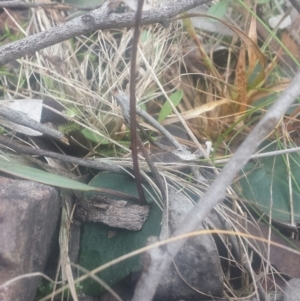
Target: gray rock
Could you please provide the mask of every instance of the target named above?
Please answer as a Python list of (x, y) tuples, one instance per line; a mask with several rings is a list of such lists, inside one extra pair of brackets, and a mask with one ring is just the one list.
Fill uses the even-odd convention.
[(283, 291), (271, 292), (268, 294), (268, 298), (267, 301), (300, 301), (300, 279), (296, 278), (294, 278), (287, 282), (285, 286)]
[[(211, 235), (201, 235), (189, 239), (182, 249), (175, 258), (174, 263), (170, 268), (168, 272), (163, 278), (158, 288), (155, 300), (193, 300), (208, 299), (204, 294), (217, 297), (222, 296), (223, 290), (223, 282), (222, 271), (218, 252), (214, 240)], [(163, 220), (163, 227), (160, 238), (165, 240), (168, 236), (168, 231), (171, 234), (187, 214), (194, 206), (184, 194), (178, 193), (173, 188), (169, 192), (169, 222), (167, 226), (166, 221), (166, 215)], [(197, 230), (204, 229), (204, 225), (200, 224)]]
[(35, 295), (37, 286), (39, 281), (39, 277), (31, 277), (18, 280), (7, 286), (3, 286), (4, 283), (15, 277), (34, 272), (42, 272), (45, 265), (55, 238), (54, 235), (59, 224), (61, 208), (61, 200), (56, 190), (51, 187), (37, 183), (28, 181), (16, 180), (0, 177), (0, 240), (1, 244), (0, 253), (0, 301), (29, 301), (33, 300)]
[(295, 278), (287, 282), (284, 291), (284, 301), (300, 301), (300, 279)]

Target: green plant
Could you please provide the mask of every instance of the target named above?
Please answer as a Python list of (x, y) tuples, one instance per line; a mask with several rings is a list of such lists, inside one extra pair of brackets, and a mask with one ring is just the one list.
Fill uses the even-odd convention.
[[(163, 121), (166, 117), (168, 117), (171, 112), (172, 112), (172, 108), (169, 102), (167, 100), (162, 107), (159, 115), (158, 120), (159, 122)], [(179, 90), (175, 92), (170, 96), (171, 103), (172, 102), (175, 107), (179, 105), (180, 101), (181, 101), (183, 96), (183, 91), (181, 90)]]
[[(130, 231), (122, 229), (113, 229), (105, 225), (98, 223), (88, 223), (84, 224), (83, 228), (79, 261), (79, 265), (89, 270), (91, 270), (132, 251), (145, 246), (149, 236), (159, 236), (161, 226), (162, 212), (155, 198), (155, 193), (151, 187), (146, 184), (144, 188), (148, 204), (150, 207), (150, 212), (147, 220), (140, 231)], [(118, 190), (131, 195), (138, 196), (134, 179), (127, 175), (104, 172), (97, 175), (90, 183), (94, 187), (112, 189), (118, 186)], [(141, 262), (139, 257), (133, 257), (124, 261), (105, 270), (98, 275), (104, 282), (112, 286), (133, 272), (141, 269)], [(84, 294), (95, 296), (99, 296), (104, 290), (99, 284), (92, 279), (88, 279), (81, 283)], [(85, 197), (90, 197), (94, 194), (87, 193)], [(115, 234), (111, 237), (109, 234), (113, 230)]]

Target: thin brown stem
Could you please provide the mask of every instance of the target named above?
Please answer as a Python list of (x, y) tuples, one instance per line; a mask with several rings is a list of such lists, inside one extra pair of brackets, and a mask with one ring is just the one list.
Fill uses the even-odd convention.
[(139, 168), (138, 157), (138, 145), (137, 141), (138, 139), (136, 113), (136, 94), (135, 96), (136, 88), (136, 64), (137, 52), (139, 37), (139, 27), (144, 0), (139, 0), (138, 2), (136, 16), (134, 32), (133, 39), (130, 72), (130, 122), (131, 146), (134, 174), (136, 182), (137, 189), (141, 204), (147, 204), (141, 182), (142, 180)]

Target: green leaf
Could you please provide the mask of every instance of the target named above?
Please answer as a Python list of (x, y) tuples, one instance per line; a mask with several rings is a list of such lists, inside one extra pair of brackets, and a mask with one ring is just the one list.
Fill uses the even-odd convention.
[(141, 103), (137, 105), (144, 111), (147, 112), (146, 104), (145, 103)]
[(81, 132), (87, 139), (98, 144), (106, 144), (106, 145), (110, 143), (109, 140), (108, 140), (101, 136), (88, 129), (85, 129), (81, 130)]
[(53, 186), (70, 189), (86, 191), (94, 190), (94, 188), (85, 184), (76, 181), (59, 175), (52, 174), (48, 172), (31, 167), (23, 165), (18, 163), (12, 162), (7, 161), (0, 157), (0, 170), (3, 172), (19, 177), (29, 180), (31, 180), (48, 185)]
[(64, 112), (67, 116), (71, 118), (73, 117), (80, 116), (81, 114), (80, 110), (74, 106), (69, 108), (65, 111)]
[[(208, 9), (207, 14), (217, 18), (223, 18), (226, 13), (228, 7), (231, 1), (232, 0), (222, 0), (216, 3)], [(216, 22), (216, 20), (211, 20), (211, 22)]]
[(69, 135), (71, 133), (75, 131), (78, 131), (80, 129), (80, 125), (76, 124), (78, 123), (74, 123), (70, 122), (72, 123), (68, 123), (58, 126), (58, 130), (65, 135)]
[(141, 39), (141, 43), (145, 43), (146, 42), (150, 39), (152, 38), (152, 34), (151, 32), (147, 30), (143, 30), (141, 34), (140, 41)]
[[(160, 122), (164, 120), (170, 113), (171, 115), (172, 109), (172, 108), (168, 101), (166, 101), (162, 107), (158, 118), (158, 122)], [(179, 104), (183, 96), (183, 91), (181, 90), (179, 90), (175, 92), (170, 96), (171, 103), (172, 102), (175, 107)]]
[[(288, 154), (289, 157), (292, 187), (292, 209), (290, 205), (290, 198), (288, 174), (288, 167), (285, 155), (272, 156), (260, 159), (257, 165), (252, 162), (247, 164), (243, 171), (248, 175), (241, 179), (240, 183), (242, 187), (242, 191), (241, 195), (245, 198), (253, 202), (258, 208), (262, 212), (269, 216), (271, 211), (272, 219), (286, 223), (291, 223), (291, 217), (293, 213), (295, 223), (300, 221), (300, 190), (299, 186), (300, 180), (300, 156), (297, 152), (293, 154)], [(277, 146), (273, 144), (273, 146), (267, 148), (265, 151), (275, 151)]]
[[(79, 260), (79, 265), (91, 270), (125, 254), (145, 246), (148, 236), (159, 236), (161, 228), (162, 211), (154, 201), (150, 194), (145, 191), (147, 202), (151, 206), (148, 218), (141, 230), (133, 232), (127, 230), (112, 228), (99, 223), (85, 223), (82, 230)], [(131, 177), (125, 174), (117, 174), (108, 172), (104, 172), (99, 174), (91, 181), (90, 185), (101, 188), (114, 189), (117, 187), (119, 191), (138, 197), (135, 180)], [(137, 271), (141, 269), (140, 258), (136, 256), (111, 267), (103, 271), (97, 275), (108, 284), (112, 286), (132, 272)], [(98, 296), (105, 291), (93, 279), (88, 279), (81, 283), (83, 287), (83, 292), (87, 295), (94, 296)], [(153, 191), (149, 185), (145, 184), (146, 188), (153, 194)], [(92, 196), (92, 193), (85, 193), (85, 196)], [(113, 231), (112, 238), (109, 234)]]

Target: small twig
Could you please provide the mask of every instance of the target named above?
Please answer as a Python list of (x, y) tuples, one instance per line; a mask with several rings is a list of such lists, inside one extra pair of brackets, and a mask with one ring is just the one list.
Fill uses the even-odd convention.
[(67, 145), (69, 145), (69, 143), (66, 137), (60, 132), (48, 126), (44, 125), (29, 117), (25, 114), (22, 112), (10, 109), (10, 108), (2, 106), (0, 106), (0, 116), (8, 120), (17, 124), (22, 125), (35, 130), (42, 133), (47, 136), (60, 141)]
[(0, 143), (18, 152), (19, 153), (32, 155), (36, 155), (48, 157), (60, 160), (74, 164), (84, 166), (101, 170), (107, 170), (113, 172), (122, 173), (125, 171), (121, 167), (103, 162), (99, 162), (90, 160), (77, 158), (67, 155), (60, 154), (53, 152), (39, 149), (35, 149), (15, 142), (0, 134)]
[[(268, 157), (275, 156), (292, 153), (299, 152), (300, 152), (300, 147), (296, 147), (294, 148), (290, 148), (274, 151), (259, 153), (252, 155), (251, 155), (249, 159), (256, 159)], [(223, 159), (218, 159), (214, 160), (214, 163), (217, 164), (227, 163), (230, 159), (233, 156), (231, 155), (230, 154), (229, 158)]]

